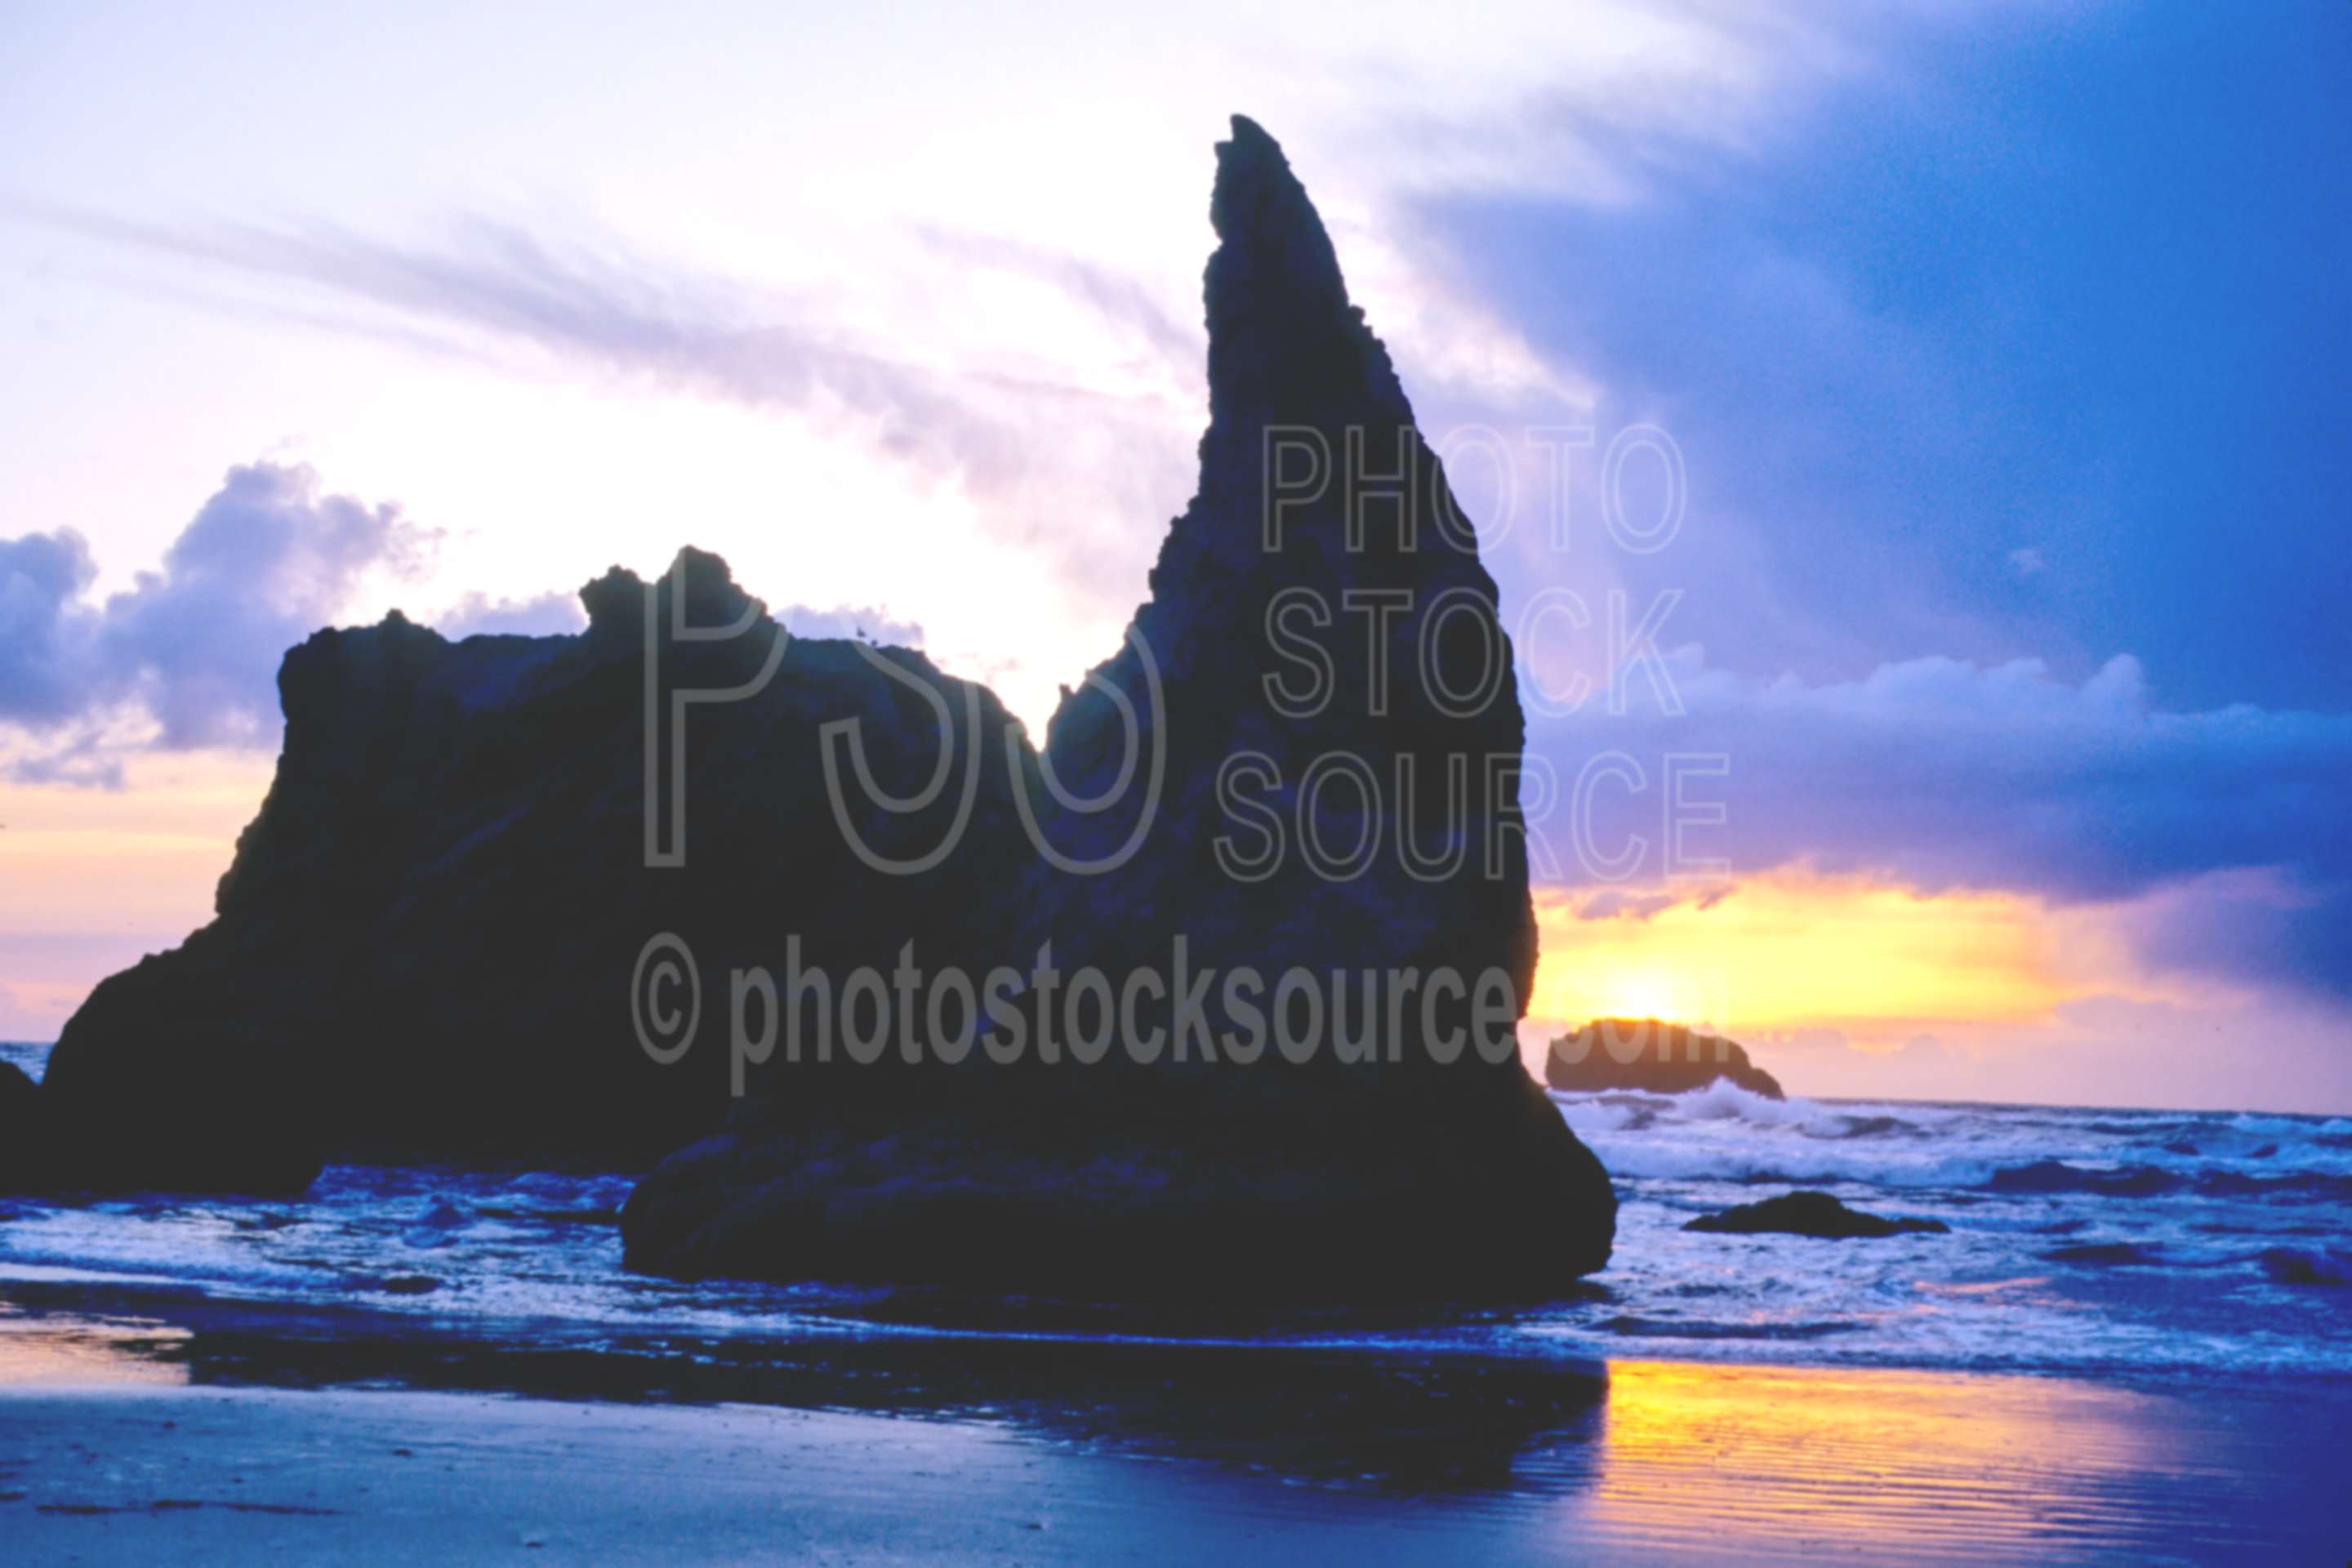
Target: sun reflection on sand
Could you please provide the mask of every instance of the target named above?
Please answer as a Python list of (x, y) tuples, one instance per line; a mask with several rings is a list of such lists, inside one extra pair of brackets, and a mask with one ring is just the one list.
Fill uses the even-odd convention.
[(187, 1330), (142, 1319), (65, 1319), (28, 1317), (17, 1310), (0, 1303), (0, 1387), (89, 1387), (116, 1384), (178, 1386), (190, 1381), (186, 1365), (156, 1358), (156, 1350), (189, 1340)]
[(2147, 1502), (2150, 1477), (2192, 1463), (2175, 1433), (2168, 1402), (2158, 1396), (2053, 1379), (1924, 1373), (1612, 1362), (1598, 1477), (1579, 1508), (1578, 1528), (1659, 1543), (1722, 1540), (1867, 1550), (1879, 1558), (1943, 1554), (1969, 1546), (2000, 1558), (2100, 1533)]

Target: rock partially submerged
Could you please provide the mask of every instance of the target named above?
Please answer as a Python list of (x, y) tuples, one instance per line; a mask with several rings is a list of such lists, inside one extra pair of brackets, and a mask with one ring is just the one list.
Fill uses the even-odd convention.
[(0, 1062), (0, 1194), (19, 1190), (36, 1182), (47, 1167), (47, 1139), (35, 1082), (15, 1063)]
[(1546, 1059), (1546, 1085), (1552, 1089), (1579, 1093), (1625, 1090), (1679, 1095), (1706, 1087), (1719, 1079), (1776, 1101), (1785, 1098), (1781, 1086), (1769, 1073), (1753, 1064), (1742, 1046), (1728, 1039), (1653, 1019), (1598, 1018), (1574, 1033), (1555, 1039)]
[(2276, 1283), (2298, 1286), (2352, 1287), (2352, 1250), (2331, 1247), (2276, 1247), (2263, 1250), (2256, 1258), (2268, 1279)]
[(1876, 1238), (1907, 1234), (1945, 1233), (1949, 1227), (1938, 1220), (1909, 1217), (1889, 1218), (1853, 1210), (1827, 1193), (1802, 1190), (1693, 1219), (1683, 1227), (1687, 1231), (1747, 1235), (1786, 1234), (1828, 1239)]
[(2098, 1267), (2137, 1268), (2165, 1267), (2166, 1259), (2159, 1251), (2143, 1245), (2126, 1242), (2108, 1242), (2069, 1245), (2043, 1251), (2038, 1256), (2048, 1261)]

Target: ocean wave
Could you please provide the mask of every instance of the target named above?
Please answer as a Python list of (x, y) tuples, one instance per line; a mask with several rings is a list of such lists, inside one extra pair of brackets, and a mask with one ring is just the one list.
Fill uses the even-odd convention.
[(1917, 1136), (1924, 1132), (1919, 1124), (1891, 1115), (1868, 1116), (1841, 1114), (1832, 1117), (1828, 1125), (1801, 1124), (1800, 1130), (1805, 1136), (1832, 1141), (1864, 1138)]
[[(1982, 1205), (1985, 1223), (2000, 1229), (2020, 1204), (2105, 1204), (2118, 1199), (2211, 1203), (2352, 1205), (2352, 1161), (2331, 1142), (2347, 1120), (2262, 1113), (2086, 1110), (2072, 1115), (2053, 1108), (1767, 1099), (1721, 1080), (1677, 1097), (1634, 1093), (1552, 1097), (1559, 1113), (1634, 1195), (1652, 1182), (1664, 1190), (1725, 1185), (1822, 1186), (1861, 1202), (1878, 1191), (1948, 1205)], [(2032, 1215), (2039, 1226), (2063, 1216)]]
[(2058, 1120), (2048, 1123), (2055, 1127), (2071, 1127), (2103, 1135), (2150, 1142), (2175, 1139), (2212, 1131), (2219, 1118), (2165, 1115), (2122, 1119), (2103, 1116), (2073, 1122)]
[(1820, 1113), (1820, 1108), (1806, 1100), (1776, 1100), (1745, 1089), (1727, 1079), (1717, 1079), (1702, 1088), (1671, 1099), (1675, 1112), (1688, 1120), (1732, 1120), (1761, 1125), (1796, 1125)]
[(2082, 1166), (2053, 1158), (1997, 1169), (1983, 1184), (1989, 1191), (2003, 1194), (2079, 1194), (2102, 1196), (2143, 1197), (2162, 1195), (2181, 1190), (2189, 1180), (2182, 1173), (2143, 1163), (2105, 1169)]
[(1617, 1129), (1636, 1117), (1657, 1117), (1679, 1122), (1742, 1121), (1767, 1126), (1792, 1125), (1825, 1114), (1815, 1102), (1800, 1099), (1776, 1100), (1749, 1091), (1722, 1078), (1700, 1088), (1673, 1095), (1619, 1090), (1590, 1095), (1549, 1091), (1551, 1100), (1573, 1128)]
[(2332, 1202), (2352, 1202), (2352, 1175), (2333, 1172), (2311, 1171), (2287, 1172), (2273, 1174), (2218, 1169), (2199, 1173), (2193, 1184), (2201, 1194), (2212, 1196), (2264, 1198), (2302, 1197)]
[(2186, 1194), (2204, 1197), (2272, 1200), (2300, 1197), (2321, 1201), (2352, 1202), (2352, 1177), (2328, 1170), (2255, 1173), (2221, 1166), (2188, 1170), (2140, 1163), (2105, 1167), (2085, 1166), (2057, 1159), (2045, 1159), (1996, 1169), (1983, 1185), (1990, 1192), (2011, 1194), (2079, 1194), (2105, 1197), (2147, 1198)]
[(1835, 1187), (1847, 1184), (1871, 1187), (1969, 1189), (1980, 1184), (1993, 1167), (1979, 1158), (1944, 1156), (1925, 1149), (1829, 1141), (1778, 1145), (1700, 1143), (1655, 1140), (1634, 1133), (1622, 1136), (1598, 1136), (1586, 1138), (1612, 1176), (1632, 1181), (1707, 1182)]

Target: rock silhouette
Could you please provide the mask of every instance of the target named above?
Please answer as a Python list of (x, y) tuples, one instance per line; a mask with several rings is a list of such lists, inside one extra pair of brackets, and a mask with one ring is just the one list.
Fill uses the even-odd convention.
[[(1367, 969), (1506, 974), (1521, 1009), (1537, 952), (1515, 774), (1524, 732), (1493, 585), (1381, 346), (1349, 301), (1328, 236), (1273, 139), (1238, 117), (1219, 155), (1211, 217), (1221, 241), (1204, 279), (1212, 411), (1196, 497), (1171, 528), (1126, 646), (1067, 698), (1051, 722), (1042, 762), (1075, 797), (1108, 794), (1129, 749), (1118, 692), (1166, 769), (1154, 829), (1131, 861), (1087, 877), (1034, 862), (1012, 910), (1017, 963), (1049, 938), (1065, 968), (1167, 965), (1171, 933), (1183, 933), (1195, 965), (1322, 975)], [(632, 1263), (686, 1274), (819, 1274), (956, 1278), (1045, 1289), (1473, 1292), (1548, 1289), (1606, 1262), (1615, 1204), (1599, 1163), (1563, 1127), (1516, 1058), (1433, 1062), (1422, 1019), (1384, 1033), (1398, 1060), (1350, 1065), (1328, 1048), (1312, 1061), (1106, 1063), (1084, 1071), (992, 1073), (931, 1124), (845, 1131), (786, 1088), (742, 1110), (723, 1134), (668, 1160), (639, 1187), (623, 1218)], [(1318, 685), (1273, 645), (1268, 622), (1303, 590), (1336, 616), (1351, 593), (1396, 604), (1377, 660), (1360, 625), (1330, 628), (1331, 678)], [(1289, 853), (1236, 870), (1219, 848), (1259, 850), (1218, 793), (1233, 758), (1251, 758)], [(1131, 788), (1113, 811), (1051, 813), (1045, 834), (1066, 858), (1108, 858), (1133, 834), (1145, 792)], [(1382, 794), (1308, 786), (1317, 758), (1358, 757)], [(1307, 837), (1328, 846), (1380, 845), (1364, 867), (1313, 865)], [(1394, 838), (1435, 863), (1461, 852), (1441, 875), (1408, 870)], [(1321, 491), (1304, 479), (1319, 458), (1334, 478)], [(1212, 1029), (1234, 1020), (1213, 998)], [(1463, 1022), (1454, 1004), (1435, 1033)]]
[(1687, 1231), (1734, 1234), (1786, 1234), (1828, 1239), (1879, 1238), (1906, 1234), (1945, 1233), (1949, 1227), (1938, 1220), (1909, 1217), (1888, 1218), (1853, 1210), (1825, 1192), (1803, 1190), (1693, 1219), (1683, 1227)]
[(1677, 1095), (1705, 1087), (1720, 1079), (1776, 1101), (1786, 1098), (1774, 1076), (1753, 1064), (1742, 1046), (1727, 1038), (1651, 1019), (1596, 1019), (1572, 1035), (1556, 1038), (1546, 1058), (1545, 1081), (1551, 1089), (1580, 1093), (1623, 1090)]
[[(1523, 729), (1493, 584), (1381, 346), (1349, 301), (1330, 240), (1274, 140), (1243, 119), (1219, 151), (1206, 293), (1211, 403), (1198, 493), (1170, 531), (1126, 644), (1065, 700), (1038, 749), (992, 695), (907, 650), (785, 637), (716, 558), (690, 550), (654, 585), (617, 570), (583, 590), (592, 625), (577, 637), (445, 639), (403, 620), (313, 637), (280, 673), (288, 733), (276, 783), (220, 888), (216, 920), (180, 947), (106, 981), (66, 1028), (38, 1097), (75, 1152), (48, 1179), (98, 1185), (299, 1187), (323, 1154), (662, 1161), (622, 1216), (630, 1265), (671, 1274), (949, 1282), (1049, 1293), (1486, 1296), (1549, 1290), (1607, 1261), (1616, 1207), (1606, 1176), (1519, 1065), (1513, 1038), (1537, 956), (1517, 778)], [(920, 1005), (890, 1000), (870, 1052), (845, 983), (901, 968), (1013, 976), (1024, 1006), (1075, 976), (1256, 973), (1256, 1007), (1220, 987), (1148, 1058), (1097, 1005), (1061, 1042), (1001, 1059)], [(1321, 1048), (1292, 1060), (1267, 1017), (1292, 972), (1315, 983)], [(1433, 983), (1392, 1012), (1368, 1008), (1360, 978), (1408, 973)], [(702, 1003), (646, 959), (657, 932), (690, 956)]]
[[(690, 626), (756, 622), (748, 636), (665, 647), (663, 693), (740, 687), (759, 672), (782, 633), (715, 557), (689, 549), (652, 587), (617, 569), (582, 590), (592, 624), (578, 637), (444, 638), (395, 615), (375, 627), (320, 632), (288, 654), (278, 680), (288, 727), (275, 782), (217, 891), (215, 919), (181, 946), (105, 980), (64, 1029), (40, 1089), (45, 1118), (59, 1131), (48, 1185), (288, 1191), (306, 1186), (323, 1155), (646, 1163), (718, 1125), (730, 1104), (723, 978), (731, 967), (775, 961), (784, 931), (799, 933), (808, 963), (863, 962), (908, 941), (957, 952), (993, 913), (973, 889), (1013, 879), (1003, 770), (982, 774), (968, 849), (955, 867), (929, 876), (888, 877), (864, 867), (834, 824), (817, 739), (822, 721), (856, 720), (876, 771), (909, 775), (939, 748), (930, 711), (885, 665), (1000, 728), (1006, 717), (992, 696), (940, 675), (919, 652), (797, 638), (756, 697), (692, 711), (686, 794), (690, 840), (711, 847), (668, 870), (645, 865), (646, 616), (667, 623), (681, 589)], [(667, 1068), (650, 1059), (633, 1031), (630, 985), (641, 948), (654, 931), (676, 932), (714, 978), (699, 1049)], [(887, 852), (938, 826), (944, 811), (896, 816), (851, 796), (864, 840)], [(839, 1095), (894, 1093), (887, 1073), (837, 1076)]]
[(47, 1140), (36, 1084), (21, 1068), (10, 1062), (0, 1062), (0, 1193), (11, 1192), (37, 1179), (48, 1161)]

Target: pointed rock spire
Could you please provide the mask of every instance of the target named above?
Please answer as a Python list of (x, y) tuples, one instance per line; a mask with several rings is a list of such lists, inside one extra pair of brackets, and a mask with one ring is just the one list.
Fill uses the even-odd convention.
[(1222, 243), (1208, 263), (1204, 285), (1213, 424), (1409, 422), (1412, 416), (1386, 352), (1350, 302), (1332, 242), (1316, 209), (1275, 139), (1246, 116), (1234, 115), (1232, 140), (1220, 143), (1210, 218)]

